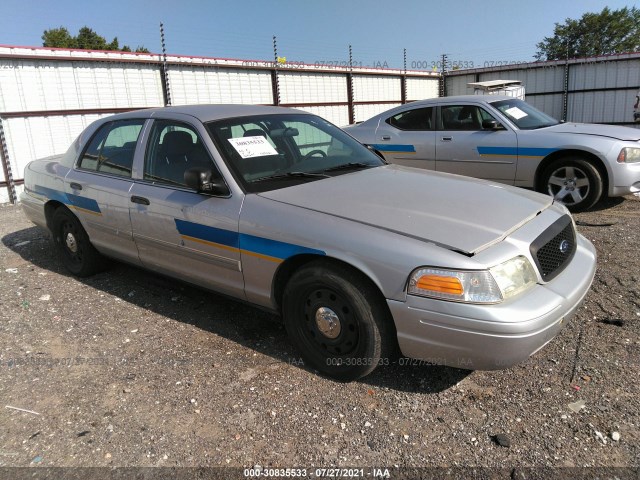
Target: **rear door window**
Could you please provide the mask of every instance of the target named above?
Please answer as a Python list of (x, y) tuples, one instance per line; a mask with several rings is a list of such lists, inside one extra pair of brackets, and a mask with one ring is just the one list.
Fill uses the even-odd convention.
[(79, 160), (77, 168), (124, 177), (131, 177), (132, 165), (137, 141), (145, 120), (124, 120), (106, 123), (95, 134)]

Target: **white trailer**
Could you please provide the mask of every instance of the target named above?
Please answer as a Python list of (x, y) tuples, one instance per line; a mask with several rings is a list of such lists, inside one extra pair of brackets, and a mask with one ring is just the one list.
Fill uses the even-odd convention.
[(468, 83), (467, 85), (474, 88), (474, 95), (505, 95), (525, 100), (525, 88), (520, 80), (491, 80), (489, 81)]

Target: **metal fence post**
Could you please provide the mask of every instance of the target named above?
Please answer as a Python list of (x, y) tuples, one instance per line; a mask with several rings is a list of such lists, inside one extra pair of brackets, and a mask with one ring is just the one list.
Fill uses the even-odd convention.
[(569, 91), (568, 93), (569, 83), (569, 72), (570, 66), (567, 58), (565, 65), (564, 74), (563, 97), (562, 120), (566, 122), (568, 114), (568, 97)]
[(8, 190), (9, 199), (11, 204), (17, 204), (17, 195), (10, 162), (7, 145), (1, 118), (0, 119), (0, 159), (4, 173), (6, 186)]
[(277, 49), (277, 41), (276, 36), (273, 36), (274, 65), (274, 67), (271, 73), (272, 88), (273, 96), (273, 105), (276, 106), (280, 105), (281, 100), (280, 96), (279, 79), (279, 73), (278, 69), (279, 63), (279, 59)]
[(354, 125), (355, 121), (354, 100), (353, 77), (352, 51), (352, 46), (349, 44), (349, 71), (347, 75), (347, 83), (348, 103), (348, 107), (349, 123)]
[(407, 53), (406, 49), (407, 48), (403, 49), (404, 69), (404, 73), (401, 78), (401, 103), (403, 104), (407, 103)]
[(167, 60), (164, 31), (163, 24), (164, 23), (160, 23), (161, 42), (162, 52), (162, 63), (161, 67), (162, 83), (164, 100), (165, 106), (169, 106), (172, 104), (171, 99), (170, 86), (168, 73), (167, 66)]

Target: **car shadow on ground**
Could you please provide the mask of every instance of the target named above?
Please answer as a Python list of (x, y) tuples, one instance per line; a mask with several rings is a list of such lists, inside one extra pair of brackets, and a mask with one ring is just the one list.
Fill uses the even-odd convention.
[(609, 209), (621, 204), (625, 201), (625, 197), (605, 197), (594, 205), (594, 206), (585, 211), (587, 212), (597, 212)]
[[(241, 302), (173, 279), (115, 261), (107, 271), (85, 278), (75, 277), (68, 273), (54, 251), (52, 241), (47, 232), (36, 226), (5, 235), (1, 240), (6, 247), (22, 257), (26, 261), (42, 269), (71, 278), (85, 285), (159, 315), (187, 324), (191, 324), (205, 331), (213, 333), (254, 351), (270, 356), (277, 362), (282, 362), (319, 374), (304, 366), (296, 349), (290, 344), (284, 327), (278, 316)], [(371, 374), (358, 381), (373, 387), (428, 394), (441, 392), (455, 385), (471, 373), (467, 370), (428, 364), (401, 357), (387, 360)]]

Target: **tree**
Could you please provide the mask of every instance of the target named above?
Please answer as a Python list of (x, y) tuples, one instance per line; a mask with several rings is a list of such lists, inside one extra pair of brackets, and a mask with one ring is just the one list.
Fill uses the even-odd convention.
[(576, 20), (567, 18), (564, 24), (555, 23), (554, 36), (544, 38), (537, 46), (538, 50), (534, 57), (538, 60), (555, 60), (568, 58), (585, 57), (628, 52), (640, 51), (640, 10), (635, 7), (630, 8), (626, 7), (618, 10), (611, 10), (606, 6), (600, 13), (585, 13), (580, 19)]
[[(95, 50), (107, 50), (131, 52), (131, 48), (127, 45), (119, 46), (118, 38), (116, 36), (109, 44), (106, 39), (98, 34), (90, 28), (85, 26), (81, 28), (76, 36), (72, 36), (65, 27), (61, 27), (48, 30), (45, 30), (42, 36), (43, 46), (47, 47), (70, 48), (75, 48)], [(139, 53), (149, 53), (149, 50), (142, 46), (138, 46), (135, 51)]]

